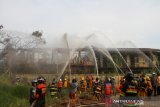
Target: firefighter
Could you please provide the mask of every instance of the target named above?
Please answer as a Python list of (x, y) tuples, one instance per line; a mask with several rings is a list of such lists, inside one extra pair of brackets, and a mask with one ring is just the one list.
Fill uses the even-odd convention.
[(33, 80), (32, 83), (32, 87), (30, 89), (30, 104), (31, 106), (34, 101), (35, 101), (36, 91), (37, 80)]
[(147, 85), (145, 81), (144, 77), (141, 77), (141, 80), (139, 82), (139, 95), (143, 97), (147, 96), (146, 95), (146, 91)]
[(101, 92), (101, 88), (99, 84), (99, 80), (98, 77), (97, 77), (93, 84), (93, 96), (97, 96), (96, 97), (99, 101), (99, 95)]
[(51, 84), (52, 86), (52, 83), (55, 83), (56, 85), (57, 81), (54, 77)]
[(70, 103), (70, 107), (74, 106), (75, 104), (76, 94), (78, 86), (77, 80), (75, 79), (73, 79), (71, 84), (70, 87), (69, 93)]
[(90, 89), (91, 91), (93, 87), (93, 83), (94, 79), (92, 75), (91, 74), (89, 79), (90, 79), (89, 83)]
[(115, 96), (116, 94), (116, 89), (115, 82), (115, 78), (114, 77), (110, 77), (110, 82), (112, 85), (112, 92)]
[(122, 90), (122, 85), (124, 84), (125, 80), (125, 78), (123, 76), (120, 80), (120, 81), (116, 88), (117, 93), (119, 93), (121, 98), (122, 95), (123, 97), (123, 94), (121, 90)]
[(152, 73), (151, 82), (153, 90), (153, 93), (155, 97), (157, 94), (157, 77), (156, 73)]
[(132, 106), (133, 107), (137, 107), (134, 102), (131, 101), (135, 100), (133, 101), (138, 101), (139, 100), (138, 97), (138, 89), (137, 85), (134, 81), (134, 74), (130, 72), (128, 72), (125, 76), (125, 81), (123, 85), (122, 86), (122, 90), (121, 90), (124, 97), (119, 97), (122, 99), (120, 100), (130, 101), (126, 103), (123, 103), (124, 106), (122, 107), (128, 107)]
[(84, 90), (86, 93), (87, 86), (87, 82), (85, 78), (84, 80)]
[(36, 88), (36, 101), (37, 101), (35, 105), (35, 107), (45, 107), (45, 102), (46, 90), (45, 79), (43, 78), (39, 78), (38, 80), (38, 84), (39, 84)]
[(99, 84), (101, 88), (101, 93), (102, 95), (102, 90), (104, 90), (104, 83), (102, 79), (100, 79), (99, 82)]
[(57, 99), (57, 87), (55, 82), (53, 82), (50, 87), (50, 91), (51, 97), (56, 97)]
[(58, 83), (57, 84), (58, 88), (58, 92), (61, 93), (63, 85), (62, 79), (59, 79)]
[(104, 107), (110, 107), (111, 105), (111, 99), (112, 91), (113, 87), (112, 89), (112, 83), (108, 80), (110, 79), (106, 78), (105, 85), (105, 102), (106, 106)]
[[(69, 77), (67, 80), (67, 87), (70, 87), (71, 83)], [(77, 78), (73, 78), (75, 79)], [(78, 80), (76, 80), (76, 81), (77, 81)]]
[(90, 87), (90, 80), (88, 75), (86, 78), (87, 87), (86, 85), (86, 88), (89, 93)]
[(151, 97), (153, 91), (153, 87), (152, 86), (150, 77), (149, 76), (147, 77), (146, 78), (147, 83), (146, 81), (147, 87), (147, 94), (148, 98), (152, 98)]
[(100, 83), (96, 84), (95, 89), (95, 95), (98, 100), (100, 100), (100, 97), (102, 100), (102, 98), (101, 94), (102, 96), (101, 92), (102, 94), (102, 89), (100, 84), (98, 84)]
[(83, 76), (80, 81), (80, 93), (81, 93), (85, 92), (85, 88), (86, 86), (85, 85), (86, 83)]
[(157, 81), (157, 95), (160, 95), (160, 74), (158, 74)]
[(66, 78), (65, 78), (63, 83), (65, 84), (63, 84), (64, 88), (67, 88), (68, 86), (68, 82)]

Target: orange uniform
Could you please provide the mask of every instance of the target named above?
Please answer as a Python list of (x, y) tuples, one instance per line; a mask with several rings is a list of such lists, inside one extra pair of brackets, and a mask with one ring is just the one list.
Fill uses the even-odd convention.
[(39, 99), (45, 97), (46, 93), (46, 85), (44, 84), (39, 84), (36, 88), (36, 99)]
[(35, 107), (45, 107), (45, 103), (46, 89), (46, 85), (43, 83), (39, 84), (36, 88), (36, 101), (37, 101), (35, 105)]
[(63, 82), (62, 81), (58, 81), (58, 84), (57, 84), (59, 88), (62, 88), (63, 86)]
[(105, 94), (107, 95), (111, 95), (112, 93), (112, 87), (111, 83), (106, 83), (105, 88)]

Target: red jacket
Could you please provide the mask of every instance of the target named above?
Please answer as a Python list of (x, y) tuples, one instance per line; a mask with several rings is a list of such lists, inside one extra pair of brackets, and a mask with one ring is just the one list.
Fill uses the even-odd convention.
[(36, 87), (36, 99), (41, 99), (45, 98), (46, 92), (46, 85), (42, 83), (40, 84)]
[(105, 94), (107, 95), (111, 95), (112, 93), (112, 87), (111, 83), (106, 83), (105, 88)]
[(57, 83), (58, 87), (62, 88), (63, 86), (63, 82), (62, 81), (58, 81), (58, 85)]

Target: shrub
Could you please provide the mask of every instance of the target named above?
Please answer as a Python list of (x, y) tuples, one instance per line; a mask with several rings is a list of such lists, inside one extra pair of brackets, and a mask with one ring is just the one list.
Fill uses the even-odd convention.
[(0, 107), (25, 107), (29, 106), (28, 99), (29, 91), (28, 93), (29, 87), (25, 86), (21, 86), (15, 85), (16, 86), (5, 84), (1, 84), (0, 91), (0, 96), (1, 94), (0, 98), (1, 104), (0, 102)]

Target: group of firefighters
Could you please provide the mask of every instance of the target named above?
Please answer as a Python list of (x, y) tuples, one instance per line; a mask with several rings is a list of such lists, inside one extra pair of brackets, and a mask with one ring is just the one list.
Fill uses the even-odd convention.
[(30, 106), (33, 107), (45, 107), (45, 99), (47, 86), (46, 88), (46, 82), (45, 78), (41, 77), (38, 77), (38, 78), (32, 81), (32, 87), (30, 89), (30, 97), (29, 102), (30, 100)]
[[(142, 75), (139, 77), (135, 77), (133, 73), (129, 72), (126, 75), (119, 80), (118, 84), (114, 81), (116, 81), (114, 77), (106, 77), (104, 81), (100, 78), (95, 78), (92, 76), (80, 77), (80, 79), (79, 80), (75, 78), (70, 82), (70, 80), (65, 78), (63, 80), (61, 79), (58, 80), (54, 79), (48, 87), (50, 92), (51, 97), (53, 97), (57, 98), (59, 93), (61, 95), (63, 89), (69, 89), (70, 106), (76, 105), (75, 104), (77, 96), (78, 95), (85, 93), (83, 94), (90, 94), (94, 96), (98, 100), (104, 100), (106, 103), (106, 107), (109, 107), (111, 103), (111, 96), (119, 94), (121, 100), (125, 100), (129, 98), (131, 98), (135, 100), (140, 96), (144, 97), (147, 96), (150, 98), (153, 95), (151, 94), (155, 95), (153, 96), (160, 95), (160, 75), (156, 75), (156, 73), (153, 73), (152, 76), (148, 76)], [(30, 91), (31, 92), (30, 97), (30, 103), (32, 106), (33, 107), (45, 107), (46, 84), (46, 82), (44, 78), (41, 77), (33, 81), (32, 82), (32, 87)]]

